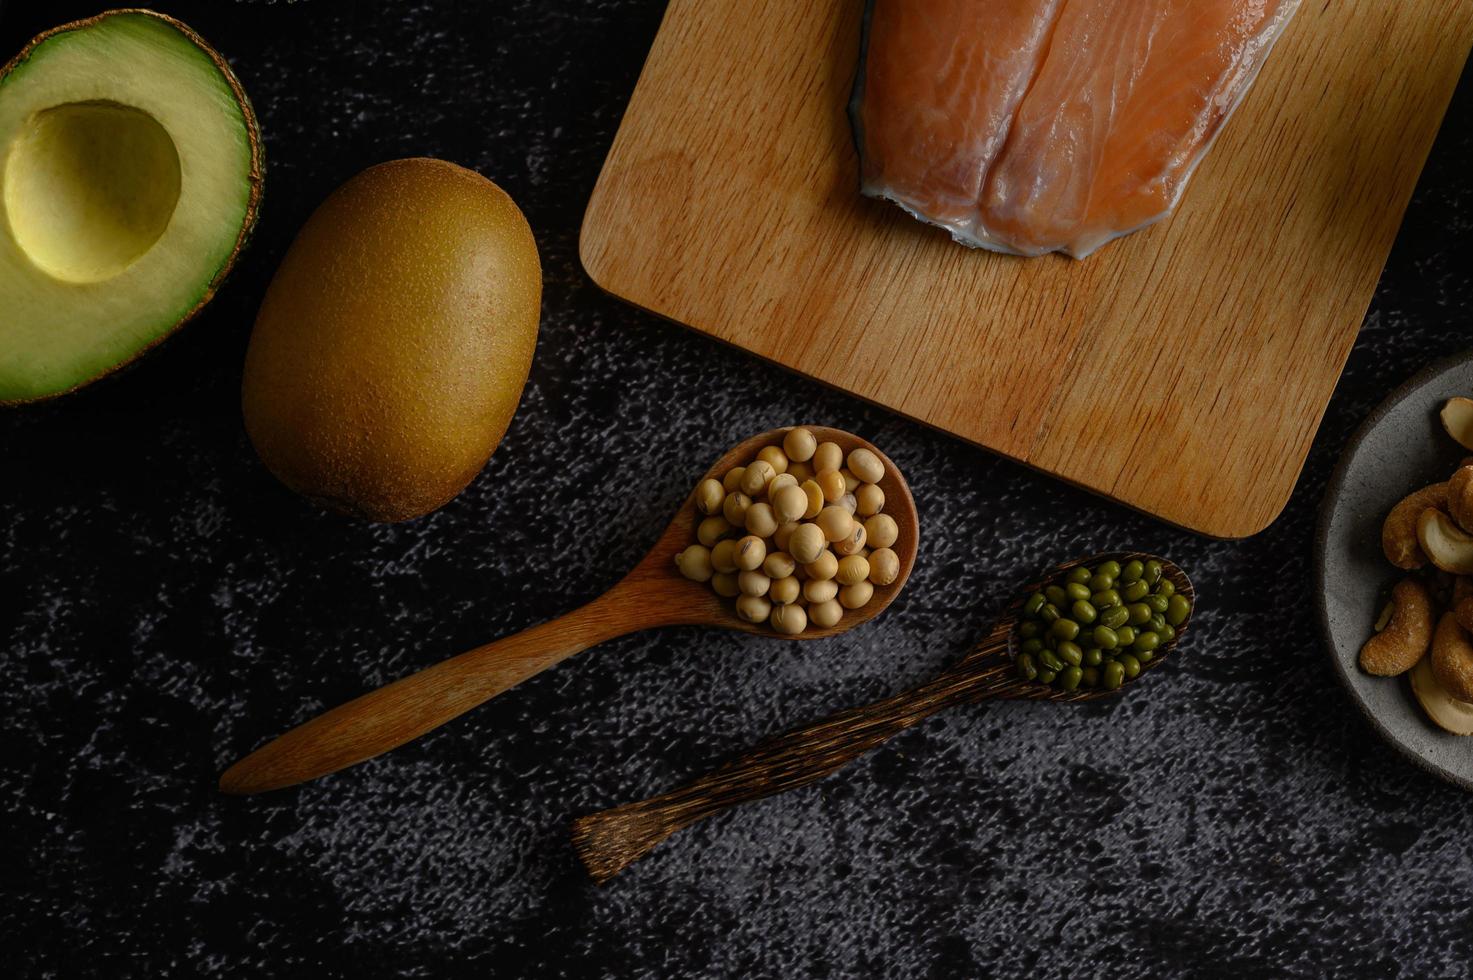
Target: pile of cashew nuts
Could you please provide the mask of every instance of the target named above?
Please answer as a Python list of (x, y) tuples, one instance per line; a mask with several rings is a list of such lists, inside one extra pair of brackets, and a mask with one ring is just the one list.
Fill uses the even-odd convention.
[[(1360, 650), (1360, 667), (1370, 675), (1395, 676), (1409, 671), (1413, 692), (1432, 721), (1455, 735), (1473, 735), (1473, 458), (1465, 458), (1448, 481), (1427, 486), (1407, 496), (1392, 509), (1382, 525), (1382, 546), (1389, 563), (1411, 573), (1394, 586), (1389, 604), (1376, 623), (1376, 632)], [(1441, 412), (1445, 429), (1463, 446), (1473, 451), (1473, 399), (1451, 399)]]

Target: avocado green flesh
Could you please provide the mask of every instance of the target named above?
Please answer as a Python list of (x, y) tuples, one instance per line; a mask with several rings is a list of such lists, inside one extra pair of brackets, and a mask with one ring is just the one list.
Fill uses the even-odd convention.
[(166, 336), (208, 297), (233, 260), (244, 226), (253, 218), (256, 196), (254, 125), (248, 110), (210, 54), (169, 22), (146, 14), (120, 13), (50, 36), (0, 80), (0, 402), (24, 402), (68, 391), (109, 372)]

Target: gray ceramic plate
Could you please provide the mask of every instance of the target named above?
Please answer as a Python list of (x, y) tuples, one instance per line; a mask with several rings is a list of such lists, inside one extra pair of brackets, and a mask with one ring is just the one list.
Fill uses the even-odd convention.
[(1420, 766), (1455, 784), (1473, 791), (1473, 737), (1452, 736), (1433, 726), (1415, 702), (1406, 678), (1375, 678), (1362, 673), (1357, 666), (1358, 651), (1370, 634), (1375, 617), (1398, 574), (1382, 557), (1379, 529), (1388, 510), (1406, 494), (1425, 485), (1446, 479), (1466, 452), (1443, 432), (1437, 413), (1446, 399), (1456, 395), (1473, 396), (1473, 354), (1472, 350), (1430, 366), (1390, 395), (1370, 416), (1349, 443), (1328, 487), (1322, 506), (1315, 558), (1321, 625), (1334, 668), (1353, 699), (1382, 736)]

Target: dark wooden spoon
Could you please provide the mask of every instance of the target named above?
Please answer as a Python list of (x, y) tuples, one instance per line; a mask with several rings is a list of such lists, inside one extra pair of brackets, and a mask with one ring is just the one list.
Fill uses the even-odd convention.
[[(745, 755), (675, 791), (581, 817), (573, 825), (573, 844), (590, 875), (602, 885), (678, 830), (731, 807), (810, 784), (830, 774), (928, 716), (948, 707), (991, 699), (1079, 702), (1105, 698), (1120, 692), (1095, 689), (1068, 692), (1018, 677), (1013, 662), (1013, 645), (1023, 603), (1029, 595), (1062, 578), (1072, 568), (1114, 559), (1123, 564), (1132, 559), (1161, 561), (1165, 577), (1195, 606), (1195, 591), (1186, 573), (1172, 562), (1136, 551), (1093, 555), (1063, 564), (1024, 586), (993, 627), (989, 635), (946, 671), (927, 683), (864, 706), (852, 708), (765, 741)], [(1154, 659), (1143, 665), (1141, 674), (1118, 690), (1131, 686), (1161, 664), (1186, 631), (1191, 617), (1178, 628), (1176, 638), (1156, 651)]]
[[(737, 617), (732, 602), (716, 595), (709, 586), (684, 579), (674, 564), (675, 555), (694, 542), (697, 513), (694, 488), (654, 547), (626, 577), (593, 602), (551, 621), (450, 658), (337, 707), (285, 733), (231, 766), (221, 777), (220, 790), (233, 794), (249, 794), (286, 787), (343, 769), (416, 739), (532, 676), (595, 644), (643, 629), (677, 625), (707, 625), (786, 639), (808, 640), (829, 637), (861, 625), (880, 614), (900, 592), (912, 570), (918, 545), (918, 515), (908, 486), (896, 465), (871, 443), (841, 430), (808, 425), (820, 443), (833, 441), (846, 454), (861, 446), (875, 452), (886, 469), (879, 485), (885, 496), (884, 512), (895, 519), (899, 533), (893, 549), (901, 562), (895, 582), (875, 588), (872, 600), (858, 610), (848, 611), (835, 627), (810, 626), (798, 636), (781, 635), (766, 624), (754, 625)], [(790, 426), (748, 438), (722, 456), (692, 487), (709, 477), (718, 479), (735, 466), (750, 463), (764, 446), (780, 445)]]

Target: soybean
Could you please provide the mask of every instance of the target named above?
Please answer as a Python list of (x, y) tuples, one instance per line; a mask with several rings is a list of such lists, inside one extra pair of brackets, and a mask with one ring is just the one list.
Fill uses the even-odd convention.
[(868, 539), (871, 547), (880, 548), (893, 547), (898, 539), (898, 526), (894, 518), (887, 514), (877, 514), (866, 519), (864, 523), (866, 528)]
[(871, 552), (868, 559), (870, 569), (869, 580), (877, 586), (884, 586), (892, 584), (898, 577), (900, 565), (897, 553), (888, 548), (880, 548)]
[(830, 543), (839, 542), (849, 536), (853, 529), (854, 522), (852, 517), (843, 507), (832, 505), (824, 508), (816, 520), (816, 526), (820, 528)]
[(744, 570), (738, 573), (738, 585), (741, 592), (749, 596), (764, 596), (770, 587), (771, 579), (760, 571), (752, 570)]
[(747, 594), (743, 594), (736, 600), (736, 610), (739, 617), (750, 623), (761, 623), (767, 620), (772, 610), (772, 603), (764, 597)]
[(717, 572), (732, 573), (738, 570), (736, 559), (736, 542), (730, 539), (726, 539), (717, 543), (711, 550), (711, 562)]
[(777, 474), (776, 469), (766, 460), (758, 459), (747, 467), (741, 479), (741, 491), (750, 497), (755, 498), (764, 492), (768, 484)]
[(676, 556), (675, 562), (680, 571), (686, 578), (698, 582), (708, 582), (714, 573), (710, 549), (700, 544), (696, 544), (688, 547)]
[(729, 524), (735, 527), (744, 527), (746, 514), (753, 502), (752, 498), (744, 492), (738, 490), (728, 494), (723, 503), (722, 514)]
[(854, 584), (842, 587), (839, 593), (839, 602), (845, 609), (854, 610), (862, 607), (869, 602), (873, 595), (874, 588), (872, 584), (867, 581), (861, 581)]
[[(813, 430), (796, 426), (785, 433), (780, 443), (763, 446), (752, 460), (701, 481), (691, 495), (698, 518), (693, 542), (674, 558), (678, 575), (707, 584), (719, 597), (736, 599), (736, 615), (749, 623), (766, 623), (776, 632), (792, 635), (804, 631), (809, 621), (824, 629), (839, 624), (845, 609), (859, 609), (873, 599), (875, 586), (891, 586), (900, 578), (901, 558), (893, 548), (899, 537), (898, 523), (884, 511), (887, 496), (878, 484), (886, 477), (886, 465), (878, 452), (859, 446), (846, 455), (836, 442), (819, 442)], [(1057, 606), (1047, 610), (1042, 595), (1024, 642), (1034, 641), (1042, 651), (1047, 623), (1060, 619)], [(1044, 676), (1035, 666), (1033, 677)]]
[(789, 576), (785, 578), (773, 579), (767, 593), (772, 601), (782, 604), (789, 604), (797, 601), (801, 592), (801, 585), (796, 577)]
[(766, 544), (763, 538), (753, 534), (742, 538), (736, 543), (735, 560), (738, 569), (745, 571), (755, 570), (762, 566), (767, 556)]
[(788, 543), (788, 550), (800, 564), (808, 565), (817, 560), (820, 554), (826, 550), (827, 539), (822, 530), (815, 524), (804, 524), (794, 531)]
[(840, 620), (844, 611), (842, 605), (834, 599), (828, 600), (810, 605), (808, 609), (809, 620), (815, 625), (824, 628), (835, 626)]
[(856, 554), (847, 556), (838, 561), (836, 578), (841, 586), (851, 586), (864, 581), (868, 579), (871, 571), (869, 563), (867, 559)]
[(772, 467), (775, 476), (786, 473), (789, 463), (787, 455), (780, 446), (768, 446), (759, 451), (758, 460), (765, 462)]
[(825, 500), (830, 503), (837, 503), (846, 492), (843, 476), (835, 470), (826, 470), (817, 475), (816, 480)]
[(768, 554), (763, 563), (763, 571), (773, 579), (781, 579), (794, 575), (796, 568), (796, 561), (788, 554), (781, 551), (776, 551)]
[(850, 452), (847, 459), (849, 469), (862, 483), (878, 484), (884, 475), (884, 467), (878, 456), (868, 449), (860, 447)]
[(778, 524), (786, 524), (801, 519), (809, 506), (809, 496), (801, 486), (795, 485), (785, 486), (775, 492), (771, 499), (771, 510)]
[(745, 528), (752, 534), (762, 538), (766, 538), (774, 535), (779, 525), (786, 522), (777, 519), (771, 506), (763, 501), (751, 505), (746, 511), (744, 523)]
[(825, 549), (820, 552), (818, 558), (810, 563), (805, 563), (804, 570), (809, 578), (819, 580), (834, 579), (837, 573), (839, 562), (832, 552)]
[(843, 556), (859, 555), (866, 548), (867, 536), (863, 525), (856, 522), (852, 524), (850, 532), (844, 539), (833, 544), (833, 549), (838, 555)]
[(803, 595), (810, 603), (821, 604), (833, 600), (837, 595), (839, 588), (838, 583), (831, 579), (810, 579), (803, 583)]
[(698, 485), (695, 496), (697, 508), (703, 515), (710, 515), (718, 512), (721, 508), (725, 495), (725, 491), (720, 482), (714, 479), (705, 479)]
[(771, 626), (780, 633), (791, 635), (795, 635), (802, 632), (806, 627), (808, 618), (806, 610), (802, 606), (794, 604), (781, 604), (772, 609), (769, 622)]
[(811, 460), (815, 472), (821, 474), (827, 471), (838, 471), (843, 463), (843, 452), (837, 444), (830, 442), (819, 444)]
[(786, 434), (783, 440), (783, 451), (790, 460), (804, 462), (812, 459), (817, 447), (817, 440), (811, 431), (805, 428), (799, 427), (791, 430)]
[(883, 490), (875, 484), (866, 484), (859, 487), (855, 493), (856, 503), (856, 513), (862, 517), (869, 517), (879, 513), (883, 508), (885, 501), (885, 496)]
[(703, 519), (697, 527), (697, 540), (700, 544), (709, 548), (713, 547), (732, 530), (732, 524), (719, 514)]

